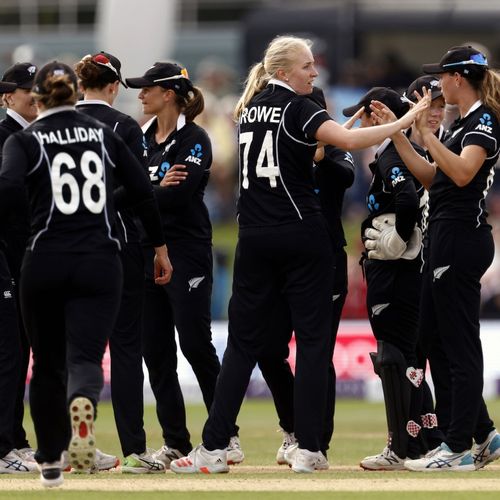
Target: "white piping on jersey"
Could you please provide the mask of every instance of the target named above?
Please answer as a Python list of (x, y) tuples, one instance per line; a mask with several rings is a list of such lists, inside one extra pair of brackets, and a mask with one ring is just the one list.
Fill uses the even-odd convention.
[(97, 99), (85, 99), (77, 102), (75, 107), (84, 106), (88, 104), (95, 105), (105, 105), (109, 107), (112, 107), (109, 103), (103, 100)]
[[(300, 220), (304, 220), (299, 209), (295, 203), (287, 188), (280, 168), (279, 161), (279, 154), (278, 143), (280, 131), (280, 128), (283, 128), (287, 134), (291, 137), (286, 130), (284, 124), (284, 120), (286, 112), (291, 103), (290, 101), (286, 106), (283, 112), (278, 128), (275, 141), (276, 153), (276, 160), (278, 164), (278, 171), (280, 174), (281, 181), (284, 188), (288, 196), (300, 219)], [(296, 141), (299, 142), (301, 141)]]
[[(104, 205), (104, 214), (107, 230), (108, 228), (108, 238), (116, 243), (119, 250), (122, 250), (120, 241), (112, 236), (112, 232), (111, 227), (109, 223), (108, 210), (108, 205), (106, 202)], [(101, 160), (104, 167), (105, 163), (105, 158), (106, 156), (114, 169), (115, 165), (111, 160), (108, 153), (104, 143), (104, 134), (101, 141)], [(106, 187), (106, 170), (107, 169), (103, 168), (103, 182)]]
[(40, 148), (40, 156), (39, 160), (35, 166), (29, 171), (28, 171), (26, 175), (28, 176), (32, 174), (40, 166), (43, 159), (43, 148), (42, 144), (37, 136), (33, 131), (32, 134), (32, 135), (39, 144)]
[[(308, 146), (317, 146), (318, 142), (317, 141), (314, 143), (309, 143), (301, 141), (293, 137), (287, 130), (283, 121), (283, 129), (288, 136), (293, 140), (298, 143)], [(290, 104), (291, 103), (288, 103), (283, 113), (284, 115), (284, 113)], [(281, 121), (280, 124), (281, 126)]]
[(325, 112), (326, 114), (326, 110), (322, 109), (312, 115), (309, 120), (305, 123), (302, 129), (306, 135), (305, 130), (306, 127), (314, 117), (320, 113)]
[[(47, 219), (45, 225), (45, 227), (40, 230), (34, 237), (31, 245), (30, 250), (33, 251), (35, 246), (38, 239), (43, 233), (47, 231), (52, 215), (55, 204), (55, 200), (52, 187), (52, 182), (50, 182), (51, 196), (51, 205)], [(51, 178), (51, 172), (49, 159), (45, 149), (36, 136), (34, 136), (40, 144), (41, 152), (41, 156), (45, 159), (47, 167), (49, 178)], [(41, 157), (40, 161), (35, 168), (30, 171), (27, 175), (30, 175), (41, 163), (42, 159)]]
[(486, 181), (486, 185), (484, 190), (483, 191), (483, 198), (480, 199), (478, 204), (479, 208), (479, 212), (477, 218), (477, 223), (476, 228), (480, 228), (480, 218), (484, 211), (481, 205), (481, 202), (486, 199), (487, 194), (491, 187), (493, 183), (495, 172), (495, 165), (493, 165), (490, 169), (490, 171)]
[(125, 242), (128, 243), (128, 237), (127, 230), (122, 218), (120, 211), (117, 210), (116, 213), (124, 232)]
[(116, 131), (119, 125), (119, 122), (116, 122), (113, 128), (113, 131), (117, 132)]
[(285, 88), (291, 91), (296, 94), (295, 90), (289, 85), (282, 81), (276, 78), (271, 78), (268, 83), (268, 85), (277, 85)]
[(8, 115), (21, 125), (23, 129), (24, 129), (30, 125), (30, 122), (29, 122), (23, 117), (18, 113), (12, 109), (8, 108), (10, 109), (7, 109), (6, 114)]
[(488, 157), (485, 158), (488, 159), (492, 159), (496, 156), (498, 155), (497, 142), (497, 140), (493, 137), (483, 132), (482, 132), (471, 131), (466, 133), (463, 137), (461, 141), (461, 148), (464, 149), (464, 140), (467, 136), (472, 134), (477, 135), (482, 135), (494, 141), (495, 148), (494, 148), (496, 152), (492, 156)]

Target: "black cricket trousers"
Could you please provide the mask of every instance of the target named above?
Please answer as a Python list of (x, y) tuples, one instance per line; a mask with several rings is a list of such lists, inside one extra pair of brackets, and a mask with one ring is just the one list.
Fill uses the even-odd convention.
[(429, 359), (436, 398), (436, 412), (446, 433), (445, 443), (456, 453), (471, 449), (473, 437), (478, 444), (483, 442), (494, 427), (482, 396), (483, 386), (483, 358), (479, 323), (481, 278), (492, 262), (494, 254), (494, 244), (490, 226), (486, 225), (476, 228), (472, 222), (446, 221), (432, 221), (429, 227), (429, 240), (428, 257), (424, 271), (421, 309), (423, 342)]
[[(289, 355), (288, 344), (292, 330), (289, 307), (286, 303), (279, 305), (276, 317), (272, 319), (270, 332), (277, 338), (267, 339), (271, 344), (263, 355), (258, 361), (262, 374), (271, 391), (281, 428), (289, 433), (294, 432), (293, 395), (293, 388), (294, 378), (290, 367), (287, 361)], [(343, 308), (347, 295), (347, 253), (341, 248), (333, 252), (334, 270), (334, 282), (332, 296), (332, 323), (330, 333), (327, 402), (326, 401), (325, 425), (320, 449), (326, 457), (333, 433), (336, 395), (336, 374), (333, 362), (334, 349)]]
[(215, 348), (212, 343), (211, 322), (212, 262), (212, 249), (209, 243), (174, 241), (168, 242), (169, 256), (174, 270), (171, 281), (165, 286), (156, 286), (152, 278), (153, 249), (144, 247), (146, 267), (146, 284), (144, 309), (143, 352), (148, 371), (151, 386), (156, 399), (157, 416), (161, 426), (165, 444), (187, 455), (192, 449), (189, 433), (186, 424), (186, 415), (184, 401), (177, 374), (177, 348), (175, 336), (175, 328), (177, 329), (180, 349), (192, 368), (200, 387), (207, 412), (212, 404), (220, 364)]
[(68, 414), (68, 403), (77, 396), (88, 397), (96, 406), (103, 384), (102, 361), (106, 345), (114, 326), (119, 307), (122, 285), (122, 270), (119, 255), (110, 253), (34, 253), (27, 251), (22, 266), (20, 287), (22, 311), (26, 329), (33, 351), (33, 373), (30, 385), (30, 404), (38, 445), (36, 458), (39, 463), (59, 460), (63, 450), (67, 449), (70, 437), (70, 424)]
[(109, 342), (111, 363), (111, 395), (115, 421), (124, 458), (133, 453), (140, 454), (146, 451), (146, 436), (143, 420), (144, 410), (143, 385), (144, 381), (142, 347), (142, 337), (144, 294), (144, 261), (141, 243), (122, 243), (123, 247), (120, 255), (123, 269), (123, 287), (119, 312), (114, 329)]
[(297, 351), (294, 390), (294, 411), (295, 433), (301, 448), (316, 451), (320, 450), (326, 403), (328, 363), (331, 321), (331, 294), (333, 278), (332, 249), (325, 221), (322, 216), (316, 216), (294, 223), (272, 227), (240, 229), (234, 269), (233, 290), (229, 306), (229, 338), (217, 384), (215, 398), (203, 431), (203, 442), (207, 449), (224, 449), (227, 445), (246, 391), (252, 370), (266, 347), (266, 336), (272, 334), (267, 323), (283, 293), (290, 308), (293, 329), (296, 335)]
[[(18, 325), (18, 316), (12, 280), (4, 253), (0, 250), (0, 399), (2, 407), (0, 414), (0, 458), (3, 457), (15, 447), (13, 431), (14, 427), (16, 403), (18, 395), (17, 389), (21, 382), (21, 346)], [(22, 383), (24, 388), (24, 379)]]

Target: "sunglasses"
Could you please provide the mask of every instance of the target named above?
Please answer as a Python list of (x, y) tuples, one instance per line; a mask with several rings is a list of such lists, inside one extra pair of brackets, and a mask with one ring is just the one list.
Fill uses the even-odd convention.
[(488, 66), (488, 62), (486, 57), (482, 54), (473, 54), (475, 55), (471, 55), (469, 60), (446, 64), (442, 66), (444, 68), (452, 66), (472, 65), (487, 66)]
[(92, 62), (99, 65), (104, 66), (110, 69), (116, 74), (119, 79), (120, 75), (118, 71), (112, 64), (109, 58), (102, 54), (98, 54), (92, 57)]
[(168, 77), (156, 79), (153, 80), (153, 82), (158, 82), (170, 80), (180, 79), (182, 78), (189, 79), (189, 76), (186, 68), (182, 68), (184, 69), (181, 69), (181, 73), (177, 75), (175, 75)]

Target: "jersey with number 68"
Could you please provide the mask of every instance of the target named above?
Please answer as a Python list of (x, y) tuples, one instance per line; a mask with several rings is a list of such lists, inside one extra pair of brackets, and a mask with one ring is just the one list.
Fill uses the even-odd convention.
[(159, 245), (163, 243), (157, 208), (149, 181), (141, 165), (125, 145), (121, 138), (104, 124), (82, 113), (77, 112), (70, 105), (46, 111), (26, 129), (11, 135), (4, 145), (2, 166), (0, 172), (0, 192), (2, 208), (15, 205), (15, 199), (27, 184), (31, 215), (31, 234), (28, 244), (28, 249), (39, 251), (90, 252), (115, 251), (120, 247), (115, 230), (115, 213), (113, 205), (113, 173), (118, 177), (127, 190), (130, 199), (142, 207), (141, 212), (147, 207), (152, 216), (146, 216), (146, 224), (152, 231), (152, 236)]
[(313, 158), (317, 144), (315, 133), (322, 123), (331, 119), (327, 112), (306, 96), (297, 95), (290, 87), (276, 80), (271, 80), (268, 86), (260, 93), (255, 96), (243, 111), (239, 119), (239, 143), (240, 187), (238, 205), (238, 220), (241, 227), (277, 225), (298, 221), (310, 216), (320, 213), (320, 206), (314, 190), (313, 173)]

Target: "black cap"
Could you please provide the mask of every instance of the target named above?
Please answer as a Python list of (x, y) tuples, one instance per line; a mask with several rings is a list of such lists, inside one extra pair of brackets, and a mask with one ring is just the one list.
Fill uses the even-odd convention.
[(417, 98), (414, 93), (416, 90), (421, 96), (423, 87), (431, 91), (431, 99), (433, 100), (443, 95), (442, 93), (439, 80), (434, 76), (430, 75), (426, 75), (418, 78), (411, 83), (408, 88), (404, 94), (405, 97), (409, 99), (413, 102), (417, 102)]
[(36, 72), (37, 72), (37, 66), (29, 62), (25, 62), (23, 63), (17, 63), (7, 69), (2, 77), (2, 82), (14, 83), (16, 86), (14, 89), (18, 88), (30, 90), (32, 88)]
[(173, 90), (180, 95), (187, 96), (188, 92), (193, 88), (188, 75), (187, 70), (174, 63), (162, 62), (156, 62), (152, 67), (148, 69), (142, 77), (132, 78), (127, 78), (126, 81), (130, 88), (142, 88), (146, 87), (159, 86)]
[(121, 63), (119, 59), (112, 55), (106, 52), (102, 51), (98, 53), (91, 56), (92, 62), (102, 68), (104, 75), (109, 74), (110, 83), (119, 80), (122, 85), (126, 88), (129, 88), (124, 82), (121, 75)]
[(374, 87), (367, 92), (359, 101), (358, 104), (343, 109), (344, 116), (349, 117), (353, 116), (361, 107), (364, 107), (366, 113), (371, 114), (370, 104), (373, 99), (381, 102), (387, 106), (396, 116), (398, 118), (402, 117), (409, 109), (409, 105), (401, 95), (394, 90), (388, 87)]
[(43, 95), (48, 93), (44, 85), (46, 79), (52, 76), (62, 76), (67, 75), (74, 87), (75, 91), (77, 91), (77, 78), (75, 73), (72, 68), (65, 64), (57, 61), (54, 61), (43, 66), (37, 73), (34, 82), (33, 88), (33, 92)]
[(0, 82), (0, 94), (13, 92), (17, 89), (17, 85), (13, 83), (4, 82)]
[(423, 72), (427, 74), (438, 74), (450, 72), (457, 72), (467, 74), (473, 71), (484, 71), (488, 69), (488, 62), (486, 56), (476, 49), (471, 46), (457, 46), (449, 49), (439, 63), (425, 64), (422, 67)]

